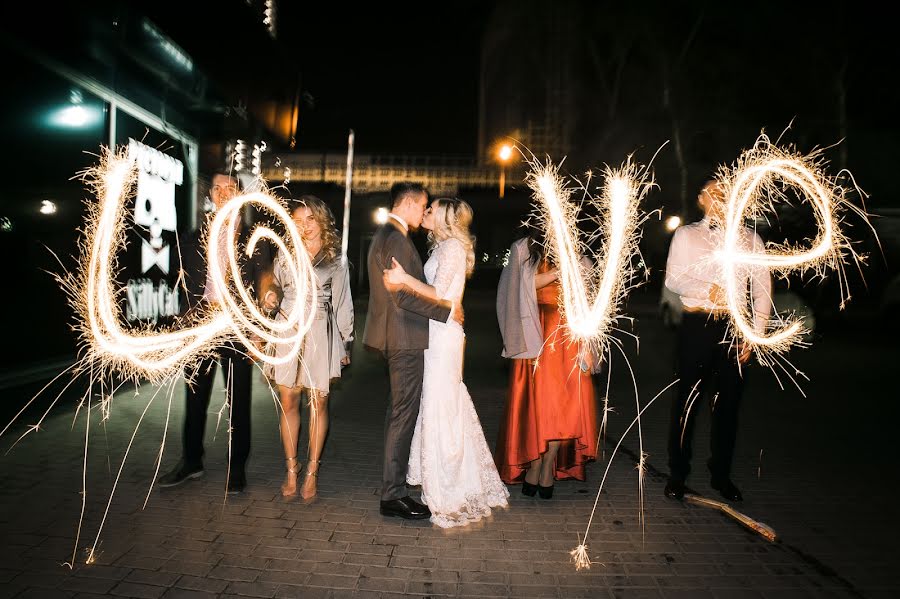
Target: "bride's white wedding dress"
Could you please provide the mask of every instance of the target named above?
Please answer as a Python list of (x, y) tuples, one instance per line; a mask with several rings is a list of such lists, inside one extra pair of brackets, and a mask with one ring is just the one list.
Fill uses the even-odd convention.
[[(509, 491), (499, 476), (470, 396), (462, 379), (463, 356), (465, 336), (462, 328), (457, 322), (443, 323), (431, 320), (429, 327), (429, 346), (424, 355), (423, 394), (411, 448), (407, 483), (422, 486), (422, 500), (432, 512), (431, 522), (443, 528), (461, 526), (490, 515), (492, 507), (507, 506)], [(459, 240), (451, 238), (443, 241), (435, 247), (424, 267), (426, 281), (435, 288), (438, 297), (458, 301), (462, 299), (466, 277), (466, 250)]]

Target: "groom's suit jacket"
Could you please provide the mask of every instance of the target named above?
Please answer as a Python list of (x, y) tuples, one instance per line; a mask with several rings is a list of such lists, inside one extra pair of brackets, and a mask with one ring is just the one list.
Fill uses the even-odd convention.
[(364, 345), (383, 352), (399, 350), (423, 350), (428, 347), (429, 319), (446, 322), (451, 312), (451, 302), (433, 300), (417, 293), (405, 286), (395, 292), (388, 291), (383, 282), (383, 270), (391, 267), (391, 257), (395, 258), (409, 275), (424, 281), (423, 266), (417, 249), (397, 223), (390, 219), (375, 231), (368, 254), (367, 263), (370, 290), (365, 329), (363, 341)]

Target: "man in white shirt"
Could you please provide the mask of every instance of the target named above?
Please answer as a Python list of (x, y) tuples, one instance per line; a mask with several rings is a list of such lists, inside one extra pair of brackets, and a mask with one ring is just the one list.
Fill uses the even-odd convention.
[[(728, 500), (740, 501), (743, 495), (730, 478), (737, 428), (738, 415), (744, 383), (742, 366), (750, 359), (752, 347), (728, 337), (728, 311), (724, 289), (727, 285), (714, 253), (723, 244), (725, 196), (722, 186), (715, 179), (706, 183), (698, 197), (698, 203), (705, 215), (702, 220), (677, 229), (671, 242), (666, 268), (665, 286), (680, 296), (684, 311), (677, 335), (676, 356), (678, 382), (670, 419), (668, 448), (670, 475), (664, 492), (668, 498), (683, 499), (692, 454), (693, 416), (698, 408), (690, 407), (692, 396), (706, 393), (712, 404), (711, 427), (711, 456), (708, 462), (712, 487)], [(762, 266), (743, 269), (743, 285), (749, 285), (755, 327), (760, 333), (764, 332), (772, 310), (770, 273)], [(752, 251), (763, 252), (764, 244), (756, 233), (745, 227), (741, 233), (741, 245)]]

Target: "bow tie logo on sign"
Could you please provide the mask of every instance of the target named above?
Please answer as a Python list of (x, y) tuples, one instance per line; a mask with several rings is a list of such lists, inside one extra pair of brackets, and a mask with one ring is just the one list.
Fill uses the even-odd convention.
[[(178, 294), (174, 282), (168, 280), (171, 253), (169, 244), (174, 238), (177, 228), (177, 217), (175, 201), (176, 186), (182, 186), (184, 169), (181, 161), (159, 150), (129, 138), (127, 156), (136, 163), (137, 173), (136, 195), (134, 205), (134, 234), (140, 237), (139, 276), (130, 276), (125, 286), (127, 302), (125, 316), (128, 322), (156, 323), (160, 317), (175, 317), (179, 310)], [(134, 263), (131, 270), (137, 267), (138, 256), (126, 260)]]
[[(160, 251), (167, 247), (162, 237), (162, 231), (174, 233), (177, 228), (177, 217), (175, 203), (175, 187), (183, 184), (183, 165), (181, 161), (133, 139), (129, 139), (128, 156), (135, 161), (138, 169), (136, 197), (134, 215), (134, 223), (145, 228), (150, 234), (149, 245), (153, 250)], [(146, 268), (142, 268), (142, 272), (146, 272), (151, 266), (160, 264), (162, 260), (156, 259)], [(168, 272), (167, 261), (162, 272)]]
[(142, 240), (141, 255), (141, 268), (142, 272), (146, 272), (156, 265), (163, 273), (168, 273), (169, 268), (170, 250), (170, 246), (164, 246), (160, 249), (155, 249), (147, 240)]

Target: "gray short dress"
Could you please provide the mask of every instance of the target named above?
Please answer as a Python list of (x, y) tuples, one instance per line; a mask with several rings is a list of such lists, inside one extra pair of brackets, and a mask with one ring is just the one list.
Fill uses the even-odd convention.
[[(354, 313), (347, 265), (341, 265), (340, 257), (328, 261), (321, 252), (312, 260), (318, 288), (316, 312), (311, 327), (304, 338), (302, 348), (297, 360), (266, 368), (266, 375), (278, 385), (311, 389), (327, 394), (330, 387), (330, 379), (341, 377), (341, 361), (348, 352), (353, 341)], [(296, 286), (286, 266), (287, 261), (280, 251), (274, 262), (274, 284), (280, 288), (283, 295), (276, 318), (283, 320), (285, 314), (289, 313), (296, 300)], [(287, 352), (289, 348), (283, 345), (275, 345), (275, 353)]]

